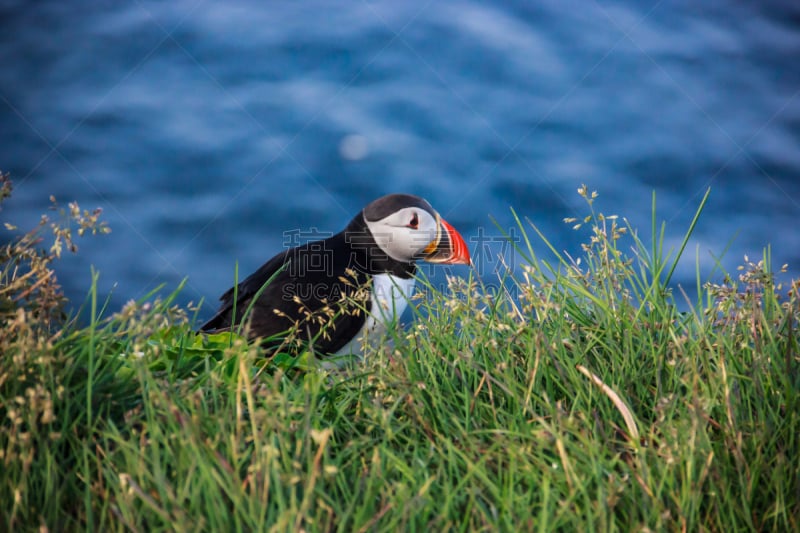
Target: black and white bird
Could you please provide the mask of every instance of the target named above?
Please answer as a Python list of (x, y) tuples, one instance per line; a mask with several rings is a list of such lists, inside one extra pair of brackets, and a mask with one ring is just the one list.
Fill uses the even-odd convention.
[(200, 328), (205, 332), (227, 331), (243, 322), (250, 339), (259, 339), (268, 352), (284, 347), (288, 337), (310, 346), (319, 355), (361, 355), (365, 338), (378, 339), (403, 313), (414, 291), (417, 260), (447, 264), (471, 264), (468, 248), (461, 235), (436, 212), (425, 199), (408, 194), (391, 194), (373, 201), (352, 219), (345, 229), (329, 238), (288, 249), (276, 255), (243, 281), (223, 294), (219, 311)]

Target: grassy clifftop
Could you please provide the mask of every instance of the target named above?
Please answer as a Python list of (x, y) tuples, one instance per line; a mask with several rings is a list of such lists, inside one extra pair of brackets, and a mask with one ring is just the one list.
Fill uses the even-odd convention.
[[(190, 311), (173, 306), (171, 297), (134, 302), (114, 314), (104, 311), (95, 290), (89, 290), (89, 325), (83, 328), (58, 316), (58, 291), (50, 268), (56, 249), (36, 252), (36, 239), (15, 241), (4, 253), (0, 297), (0, 529), (18, 531), (40, 528), (52, 530), (339, 531), (450, 530), (685, 531), (798, 530), (800, 513), (800, 356), (797, 330), (800, 317), (800, 282), (776, 286), (768, 262), (747, 262), (740, 272), (700, 288), (701, 298), (687, 307), (667, 285), (678, 254), (666, 258), (655, 223), (647, 245), (617, 219), (594, 212), (592, 195), (582, 187), (590, 213), (581, 223), (589, 235), (580, 260), (561, 256), (533, 226), (519, 220), (525, 238), (518, 252), (526, 261), (517, 278), (508, 273), (499, 292), (475, 275), (451, 280), (445, 291), (427, 285), (410, 327), (395, 333), (393, 347), (370, 353), (365, 363), (335, 371), (317, 370), (309, 353), (268, 362), (236, 335), (195, 336)], [(87, 232), (100, 226), (94, 214), (71, 209), (65, 214)]]

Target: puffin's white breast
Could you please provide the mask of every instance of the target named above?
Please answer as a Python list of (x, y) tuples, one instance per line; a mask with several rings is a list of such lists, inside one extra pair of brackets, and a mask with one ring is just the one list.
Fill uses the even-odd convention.
[(406, 279), (383, 273), (373, 276), (371, 291), (371, 304), (370, 311), (363, 326), (352, 340), (333, 355), (344, 355), (351, 354), (363, 356), (363, 344), (365, 339), (369, 342), (379, 342), (388, 328), (398, 320), (406, 308), (413, 294), (415, 285), (415, 278)]

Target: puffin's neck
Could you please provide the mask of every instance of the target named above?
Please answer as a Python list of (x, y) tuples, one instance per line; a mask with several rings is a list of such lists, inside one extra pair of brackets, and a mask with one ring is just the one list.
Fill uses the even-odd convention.
[(376, 242), (364, 220), (363, 211), (353, 218), (344, 230), (336, 236), (343, 240), (345, 247), (351, 251), (351, 267), (372, 275), (385, 273), (405, 279), (409, 279), (413, 277), (416, 271), (416, 266), (414, 262), (405, 262), (394, 259), (384, 252)]

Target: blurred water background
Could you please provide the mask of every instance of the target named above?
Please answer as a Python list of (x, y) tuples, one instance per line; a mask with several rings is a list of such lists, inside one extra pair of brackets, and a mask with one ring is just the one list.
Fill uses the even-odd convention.
[(800, 2), (792, 1), (480, 1), (212, 2), (199, 0), (111, 2), (0, 1), (0, 169), (10, 172), (17, 190), (0, 215), (22, 227), (34, 225), (54, 194), (61, 203), (76, 199), (85, 208), (101, 207), (114, 233), (81, 241), (80, 254), (60, 262), (58, 272), (68, 295), (78, 305), (87, 295), (92, 264), (100, 271), (101, 294), (111, 294), (112, 310), (164, 283), (169, 290), (188, 277), (181, 302), (207, 300), (206, 317), (233, 280), (235, 261), (246, 275), (288, 243), (314, 232), (337, 232), (369, 201), (390, 191), (421, 194), (469, 240), (486, 280), (503, 253), (512, 267), (519, 260), (503, 246), (489, 214), (505, 229), (513, 226), (509, 205), (536, 223), (558, 248), (577, 256), (587, 235), (561, 220), (587, 214), (585, 203), (575, 192), (582, 182), (599, 192), (596, 210), (626, 217), (648, 237), (652, 191), (657, 193), (660, 220), (667, 221), (667, 247), (677, 247), (706, 188), (712, 187), (710, 200), (673, 282), (693, 291), (697, 259), (704, 279), (722, 279), (714, 257), (726, 251), (721, 266), (733, 272), (745, 254), (757, 259), (770, 243), (776, 267), (788, 262), (790, 275), (800, 276)]

